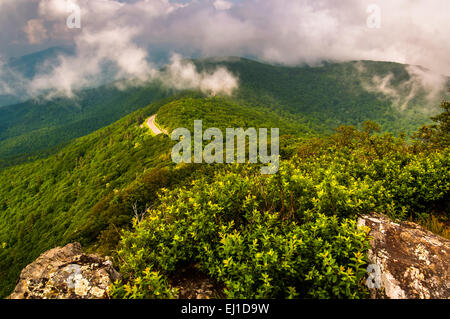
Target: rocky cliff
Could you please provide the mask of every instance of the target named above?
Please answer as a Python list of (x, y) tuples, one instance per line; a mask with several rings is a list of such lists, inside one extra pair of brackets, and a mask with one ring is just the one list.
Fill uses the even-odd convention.
[(366, 226), (370, 228), (371, 246), (368, 256), (373, 273), (370, 277), (373, 287), (371, 291), (372, 298), (413, 299), (450, 299), (450, 241), (426, 230), (416, 224), (409, 222), (395, 223), (383, 215), (372, 214), (364, 216), (359, 219), (359, 226)]
[(69, 244), (62, 248), (58, 247), (43, 253), (39, 258), (22, 270), (21, 274), (14, 292), (9, 297), (9, 299), (97, 299), (108, 298), (108, 288), (111, 283), (121, 276), (115, 271), (110, 260), (96, 255), (88, 255), (83, 252), (80, 243)]

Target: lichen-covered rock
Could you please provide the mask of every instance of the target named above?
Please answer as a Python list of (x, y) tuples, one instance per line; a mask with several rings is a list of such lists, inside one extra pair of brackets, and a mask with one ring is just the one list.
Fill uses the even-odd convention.
[(14, 291), (9, 297), (11, 299), (97, 299), (108, 298), (108, 288), (111, 283), (120, 278), (120, 275), (114, 269), (111, 262), (107, 257), (103, 258), (96, 255), (88, 255), (83, 253), (81, 245), (78, 243), (69, 244), (62, 248), (58, 247), (43, 253), (39, 258), (22, 270), (18, 283)]
[(416, 224), (409, 222), (395, 223), (385, 216), (375, 214), (371, 214), (359, 218), (359, 226), (366, 226), (370, 228), (371, 248), (368, 255), (370, 263), (378, 265), (380, 272), (380, 287), (371, 289), (371, 298), (412, 299), (450, 299), (450, 241), (426, 230)]

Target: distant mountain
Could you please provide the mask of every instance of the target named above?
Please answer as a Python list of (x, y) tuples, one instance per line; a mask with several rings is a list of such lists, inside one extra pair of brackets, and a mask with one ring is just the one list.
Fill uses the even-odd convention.
[(8, 59), (3, 67), (7, 70), (6, 74), (0, 73), (0, 81), (3, 81), (14, 89), (14, 94), (2, 94), (0, 90), (0, 107), (23, 102), (29, 98), (26, 94), (26, 88), (22, 87), (24, 81), (32, 79), (37, 74), (44, 74), (50, 71), (57, 62), (58, 55), (71, 55), (75, 52), (72, 48), (58, 47), (53, 47), (47, 49), (19, 57), (16, 57)]
[[(342, 124), (361, 126), (364, 121), (371, 120), (378, 122), (384, 131), (410, 133), (429, 121), (429, 117), (437, 112), (439, 103), (445, 95), (444, 91), (439, 91), (431, 99), (428, 93), (408, 71), (409, 66), (396, 63), (365, 61), (359, 61), (344, 63), (329, 63), (319, 67), (290, 67), (266, 64), (243, 58), (216, 58), (193, 60), (199, 70), (211, 70), (221, 66), (225, 67), (239, 77), (239, 88), (230, 100), (244, 106), (269, 111), (291, 121), (296, 121), (297, 135), (328, 134)], [(76, 99), (57, 99), (39, 102), (30, 101), (0, 109), (0, 167), (19, 163), (25, 160), (31, 155), (43, 155), (52, 153), (55, 147), (87, 134), (109, 124), (155, 100), (169, 96), (177, 92), (168, 90), (157, 83), (149, 83), (149, 85), (118, 90), (114, 84), (79, 91)], [(26, 61), (33, 61), (32, 65), (36, 65), (46, 57), (59, 54), (60, 49), (53, 49), (14, 61), (14, 67), (32, 75), (37, 66), (26, 68)]]
[[(195, 61), (198, 67), (204, 69), (212, 69), (222, 65), (239, 76), (240, 86), (235, 98), (254, 105), (268, 106), (273, 109), (286, 111), (307, 117), (310, 123), (320, 126), (323, 132), (331, 132), (333, 128), (343, 124), (360, 125), (366, 120), (373, 120), (382, 125), (383, 130), (395, 133), (402, 131), (410, 133), (424, 123), (429, 121), (429, 116), (439, 111), (439, 104), (446, 95), (444, 82), (431, 97), (428, 90), (422, 86), (418, 77), (410, 72), (411, 66), (391, 62), (357, 61), (342, 63), (327, 63), (318, 67), (303, 66), (299, 67), (278, 66), (257, 62), (252, 60), (234, 57), (221, 59), (216, 58)], [(450, 78), (447, 79), (450, 88)]]
[(54, 65), (57, 60), (58, 56), (63, 55), (73, 55), (75, 51), (71, 48), (59, 47), (52, 47), (47, 49), (19, 57), (9, 59), (8, 63), (9, 67), (15, 71), (20, 73), (27, 78), (32, 78), (38, 73), (44, 73), (48, 71), (48, 67)]
[(17, 97), (13, 95), (9, 94), (2, 94), (4, 95), (0, 95), (0, 108), (4, 106), (15, 104), (20, 102), (20, 99)]

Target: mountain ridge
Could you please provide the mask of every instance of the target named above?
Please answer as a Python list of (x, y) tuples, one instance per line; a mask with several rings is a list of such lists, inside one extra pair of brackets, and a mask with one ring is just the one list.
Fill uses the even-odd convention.
[[(422, 105), (430, 105), (423, 92), (411, 99), (414, 106), (406, 110), (398, 110), (388, 98), (378, 91), (369, 92), (364, 88), (363, 81), (370, 81), (373, 76), (385, 77), (393, 73), (392, 90), (399, 86), (408, 95), (408, 87), (402, 87), (402, 83), (408, 83), (410, 79), (405, 65), (392, 62), (366, 62), (331, 63), (318, 67), (300, 67), (276, 66), (244, 58), (230, 57), (193, 60), (199, 70), (209, 70), (224, 66), (239, 78), (240, 85), (231, 98), (241, 104), (270, 109), (280, 114), (285, 113), (289, 116), (295, 114), (319, 133), (331, 134), (334, 128), (343, 124), (361, 126), (363, 121), (369, 119), (380, 123), (384, 131), (390, 131), (397, 134), (402, 131), (409, 133), (414, 132), (421, 125), (429, 123), (429, 117), (437, 112), (436, 100), (428, 111), (424, 111)], [(22, 162), (37, 154), (51, 154), (54, 148), (109, 124), (123, 116), (138, 109), (156, 99), (178, 93), (156, 82), (138, 87), (129, 87), (124, 90), (117, 89), (114, 84), (80, 91), (75, 99), (67, 99), (61, 98), (37, 103), (33, 101), (0, 108), (0, 167)], [(356, 67), (358, 63), (363, 63), (368, 70), (368, 75), (361, 77)], [(440, 99), (446, 95), (441, 93)]]

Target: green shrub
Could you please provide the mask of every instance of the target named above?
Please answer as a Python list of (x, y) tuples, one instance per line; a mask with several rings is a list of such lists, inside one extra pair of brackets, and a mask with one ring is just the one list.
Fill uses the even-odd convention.
[[(210, 182), (204, 179), (194, 180), (190, 186), (172, 191), (165, 191), (160, 200), (161, 206), (149, 212), (148, 217), (141, 223), (135, 225), (135, 229), (124, 234), (119, 255), (122, 262), (121, 270), (132, 284), (142, 271), (147, 267), (168, 277), (176, 271), (180, 265), (187, 262), (198, 263), (201, 270), (226, 286), (225, 293), (230, 298), (280, 298), (303, 297), (353, 298), (366, 296), (366, 291), (363, 285), (365, 258), (365, 253), (368, 248), (367, 231), (357, 229), (355, 221), (311, 212), (304, 213), (301, 218), (283, 218), (279, 212), (259, 209), (266, 204), (258, 192), (258, 184), (267, 178), (259, 176), (241, 176), (245, 171), (238, 167), (235, 171), (227, 171), (217, 174)], [(269, 178), (270, 187), (276, 180)], [(120, 289), (120, 284), (114, 289)]]
[[(262, 177), (257, 167), (248, 165), (217, 165), (215, 174), (205, 174), (193, 179), (190, 185), (161, 192), (158, 206), (148, 212), (147, 218), (123, 235), (118, 254), (121, 261), (121, 270), (125, 277), (124, 283), (116, 284), (116, 290), (128, 282), (132, 284), (146, 268), (158, 272), (167, 280), (184, 265), (191, 263), (225, 286), (226, 296), (230, 298), (359, 298), (368, 296), (364, 283), (368, 242), (367, 229), (357, 229), (356, 222), (358, 216), (372, 212), (384, 213), (395, 219), (426, 219), (436, 208), (448, 206), (450, 182), (448, 149), (426, 153), (409, 152), (403, 138), (395, 139), (389, 134), (372, 136), (369, 129), (362, 132), (343, 128), (330, 139), (305, 141), (299, 148), (303, 157), (292, 155), (292, 159), (283, 161), (277, 174)], [(155, 289), (150, 285), (142, 288), (146, 291)]]
[(153, 272), (148, 268), (142, 272), (142, 276), (137, 277), (131, 281), (123, 285), (121, 285), (120, 281), (116, 281), (110, 288), (110, 295), (112, 298), (129, 299), (172, 299), (177, 296), (177, 290), (170, 287), (165, 279), (157, 272)]

